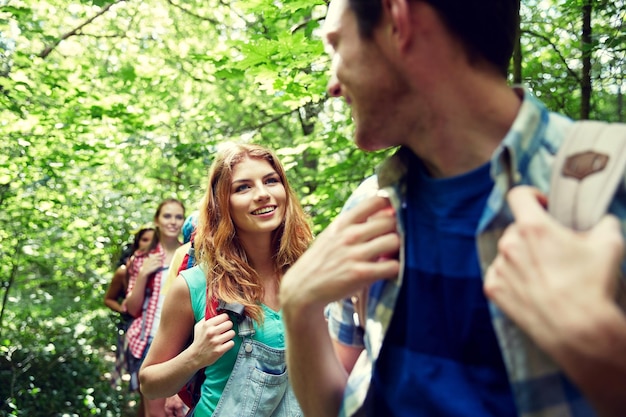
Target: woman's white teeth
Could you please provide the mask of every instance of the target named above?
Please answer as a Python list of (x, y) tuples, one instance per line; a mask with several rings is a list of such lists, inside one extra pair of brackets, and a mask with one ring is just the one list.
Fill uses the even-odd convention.
[(259, 209), (252, 212), (253, 215), (257, 215), (269, 213), (275, 210), (275, 208), (273, 207), (265, 207), (260, 209)]

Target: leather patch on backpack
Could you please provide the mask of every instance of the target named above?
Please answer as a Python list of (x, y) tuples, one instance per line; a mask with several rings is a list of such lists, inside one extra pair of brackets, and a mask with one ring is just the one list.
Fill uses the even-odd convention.
[(562, 173), (563, 177), (572, 177), (578, 179), (579, 181), (592, 174), (603, 170), (606, 166), (609, 160), (609, 156), (605, 154), (599, 153), (592, 151), (588, 151), (580, 153), (569, 156), (566, 160), (563, 166)]

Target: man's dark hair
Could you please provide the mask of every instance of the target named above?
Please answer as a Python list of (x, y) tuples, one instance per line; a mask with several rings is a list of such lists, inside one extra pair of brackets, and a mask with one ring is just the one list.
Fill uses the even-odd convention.
[[(466, 46), (470, 62), (474, 62), (478, 59), (483, 59), (492, 64), (506, 77), (508, 70), (509, 62), (513, 51), (517, 36), (519, 13), (519, 0), (411, 0), (415, 1), (423, 1), (429, 4), (437, 11), (449, 30), (457, 36)], [(382, 9), (381, 0), (349, 0), (349, 5), (356, 15), (361, 36), (369, 39), (381, 19)]]

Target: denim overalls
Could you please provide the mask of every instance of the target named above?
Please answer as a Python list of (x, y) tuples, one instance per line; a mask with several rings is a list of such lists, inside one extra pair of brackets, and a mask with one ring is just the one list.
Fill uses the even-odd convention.
[(275, 349), (251, 339), (255, 332), (252, 319), (246, 317), (239, 325), (238, 335), (242, 338), (242, 343), (238, 352), (235, 364), (212, 417), (251, 417), (255, 416), (270, 417), (295, 417), (302, 416), (302, 412), (289, 383), (286, 367), (284, 349)]

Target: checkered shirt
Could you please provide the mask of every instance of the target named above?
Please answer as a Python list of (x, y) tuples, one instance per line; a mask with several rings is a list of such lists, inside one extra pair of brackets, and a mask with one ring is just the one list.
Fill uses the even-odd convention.
[[(149, 277), (146, 285), (144, 302), (143, 303), (141, 316), (135, 318), (127, 331), (126, 336), (127, 343), (131, 353), (136, 358), (141, 359), (148, 342), (156, 312), (161, 285), (162, 270), (160, 268), (153, 277)], [(137, 278), (143, 264), (149, 254), (145, 253), (137, 252), (133, 258), (129, 266), (129, 281), (127, 294), (131, 293), (136, 283)], [(165, 257), (165, 253), (160, 243), (150, 254), (158, 254), (161, 258), (163, 265)]]
[[(524, 184), (536, 187), (547, 194), (549, 188), (552, 162), (572, 120), (550, 112), (528, 92), (521, 89), (516, 90), (523, 98), (522, 106), (513, 125), (491, 159), (491, 171), (495, 184), (479, 223), (477, 242), (480, 265), (484, 276), (488, 267), (497, 254), (497, 242), (504, 230), (512, 221), (512, 215), (505, 201), (506, 192), (514, 185)], [(595, 415), (588, 403), (554, 362), (543, 352), (506, 316), (494, 304), (490, 304), (491, 316), (506, 367), (520, 417), (586, 417)], [(388, 280), (373, 286), (369, 293), (365, 333), (355, 325), (353, 303), (348, 299), (328, 306), (329, 328), (334, 338), (347, 345), (365, 348), (351, 373), (344, 395), (340, 416), (366, 415), (362, 407), (368, 391), (373, 370), (389, 326), (403, 277), (402, 272), (396, 281)], [(399, 213), (406, 195), (406, 149), (402, 149), (382, 164), (377, 175), (366, 180), (353, 194), (343, 209), (348, 209), (372, 194), (379, 186), (388, 190), (393, 204)], [(621, 187), (609, 209), (621, 219), (623, 234), (626, 230), (626, 188), (623, 181)], [(404, 271), (404, 259), (408, 256), (402, 247), (400, 253), (401, 271)], [(403, 242), (405, 241), (402, 223), (397, 225)]]

